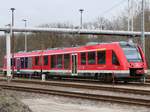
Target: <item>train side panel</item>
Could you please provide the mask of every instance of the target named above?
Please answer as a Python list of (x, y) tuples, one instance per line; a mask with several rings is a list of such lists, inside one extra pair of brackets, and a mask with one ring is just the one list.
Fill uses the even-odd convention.
[[(15, 74), (20, 75), (20, 74), (33, 75), (39, 75), (39, 76), (44, 73), (48, 76), (57, 76), (62, 77), (62, 76), (83, 77), (83, 78), (90, 77), (94, 77), (95, 79), (111, 81), (114, 77), (117, 80), (140, 79), (144, 76), (145, 72), (145, 71), (143, 73), (143, 68), (146, 71), (147, 67), (144, 55), (139, 46), (137, 52), (137, 53), (140, 52), (141, 57), (143, 61), (137, 62), (128, 59), (128, 55), (124, 54), (127, 53), (123, 50), (127, 47), (127, 49), (132, 50), (133, 50), (133, 46), (128, 45), (128, 43), (125, 43), (123, 47), (118, 43), (109, 43), (107, 44), (101, 44), (86, 46), (71, 48), (58, 49), (54, 50), (39, 51), (24, 53), (16, 53), (15, 56)], [(6, 60), (4, 64), (3, 70), (6, 71)], [(129, 58), (131, 57), (130, 55)]]

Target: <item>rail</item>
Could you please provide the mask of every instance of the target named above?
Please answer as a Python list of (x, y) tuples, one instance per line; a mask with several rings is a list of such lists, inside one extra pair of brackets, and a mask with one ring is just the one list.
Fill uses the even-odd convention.
[(0, 84), (0, 86), (2, 89), (6, 89), (18, 91), (31, 92), (44, 94), (57, 95), (61, 96), (72, 97), (86, 99), (91, 100), (102, 101), (106, 101), (118, 103), (129, 104), (136, 105), (145, 106), (149, 107), (150, 105), (150, 100), (144, 99), (131, 98), (123, 97), (113, 96), (103, 95), (93, 94), (85, 93), (77, 92), (65, 91), (61, 90), (47, 89), (35, 87), (21, 86), (2, 84)]

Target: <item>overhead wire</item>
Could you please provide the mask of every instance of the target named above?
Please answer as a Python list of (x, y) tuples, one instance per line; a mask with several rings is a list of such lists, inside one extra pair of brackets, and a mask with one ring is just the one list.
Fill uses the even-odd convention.
[(126, 0), (122, 0), (120, 1), (116, 4), (114, 5), (110, 8), (100, 14), (102, 16), (103, 14), (103, 16), (108, 13), (112, 11), (114, 9), (120, 6), (121, 4), (122, 6), (122, 3), (126, 2)]

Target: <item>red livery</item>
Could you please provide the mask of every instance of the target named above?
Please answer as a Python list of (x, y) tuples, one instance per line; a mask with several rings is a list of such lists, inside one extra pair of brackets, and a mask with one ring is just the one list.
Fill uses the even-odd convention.
[[(17, 75), (39, 75), (44, 74), (48, 77), (72, 77), (93, 78), (104, 81), (112, 81), (112, 79), (119, 80), (127, 81), (136, 80), (140, 80), (144, 78), (147, 71), (147, 66), (145, 58), (143, 53), (140, 47), (137, 45), (133, 43), (125, 42), (114, 42), (112, 43), (102, 43), (91, 45), (81, 46), (77, 47), (54, 49), (45, 50), (29, 52), (25, 52), (15, 53), (13, 61), (11, 58), (11, 65), (14, 65), (14, 73)], [(3, 70), (6, 74), (6, 63), (4, 63)], [(5, 57), (4, 62), (6, 62), (6, 58)]]

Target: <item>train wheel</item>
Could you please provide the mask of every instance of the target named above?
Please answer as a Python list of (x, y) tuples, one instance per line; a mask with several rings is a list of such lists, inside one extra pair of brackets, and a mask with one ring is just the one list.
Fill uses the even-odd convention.
[(144, 84), (145, 84), (146, 78), (147, 77), (143, 76), (141, 78), (141, 83)]
[(98, 73), (96, 73), (94, 77), (95, 80), (98, 79)]
[(110, 73), (106, 74), (105, 79), (106, 82), (112, 82), (113, 80), (112, 75), (113, 74)]
[(99, 75), (98, 73), (98, 80), (102, 81), (103, 83), (105, 80), (105, 74), (104, 73), (100, 73)]
[(6, 78), (7, 75), (7, 72), (5, 70), (3, 74)]
[(113, 80), (113, 75), (110, 73), (105, 74), (107, 73), (103, 73), (95, 75), (95, 78), (97, 75), (97, 79), (103, 82), (112, 82)]
[(127, 80), (123, 82), (126, 84), (129, 82)]

